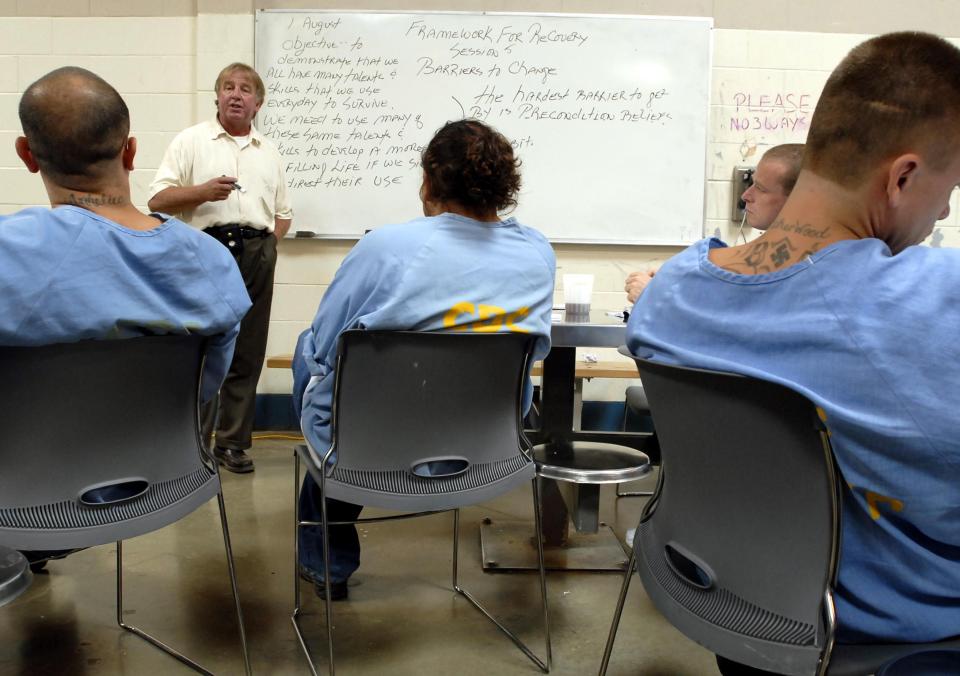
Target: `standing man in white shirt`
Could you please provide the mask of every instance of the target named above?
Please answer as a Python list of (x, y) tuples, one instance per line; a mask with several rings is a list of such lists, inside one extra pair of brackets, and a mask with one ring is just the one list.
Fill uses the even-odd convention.
[(182, 131), (168, 147), (150, 190), (150, 210), (178, 215), (182, 220), (219, 240), (231, 251), (239, 267), (253, 305), (242, 322), (233, 360), (221, 390), (219, 423), (216, 430), (215, 455), (228, 470), (241, 473), (253, 471), (253, 461), (245, 454), (251, 445), (256, 390), (265, 352), (272, 296), (277, 241), (290, 229), (292, 215), (281, 158), (275, 146), (251, 124), (265, 97), (263, 81), (250, 66), (234, 62), (220, 71), (215, 84), (217, 114), (211, 119)]

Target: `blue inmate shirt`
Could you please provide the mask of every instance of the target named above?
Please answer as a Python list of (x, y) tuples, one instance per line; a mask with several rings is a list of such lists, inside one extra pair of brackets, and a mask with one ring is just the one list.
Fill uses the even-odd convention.
[(846, 642), (889, 641), (918, 642), (960, 636), (960, 358), (960, 250), (913, 246), (894, 256), (882, 241), (875, 239), (837, 242), (792, 267), (768, 274), (742, 275), (721, 268), (708, 261), (709, 249), (726, 245), (714, 239), (698, 242), (664, 265), (639, 299), (627, 327), (628, 346), (634, 354), (669, 363), (740, 373), (781, 383), (807, 396), (825, 411), (835, 456), (849, 490), (844, 491), (841, 555), (836, 598), (840, 639)]
[[(348, 329), (429, 331), (465, 327), (469, 330), (498, 327), (502, 330), (524, 331), (537, 336), (534, 359), (542, 359), (549, 351), (555, 260), (552, 249), (543, 235), (511, 218), (491, 224), (449, 213), (378, 228), (362, 237), (344, 260), (322, 300), (311, 328), (301, 335), (294, 356), (294, 406), (314, 450), (325, 453), (330, 443), (329, 425), (338, 336)], [(528, 384), (524, 405), (528, 407), (532, 391)]]
[(29, 208), (0, 219), (0, 345), (29, 346), (92, 339), (117, 339), (156, 334), (201, 334), (209, 337), (201, 394), (204, 402), (217, 393), (229, 367), (240, 322), (251, 304), (235, 260), (221, 243), (172, 217), (149, 231), (131, 230), (85, 209), (70, 205), (54, 208)]

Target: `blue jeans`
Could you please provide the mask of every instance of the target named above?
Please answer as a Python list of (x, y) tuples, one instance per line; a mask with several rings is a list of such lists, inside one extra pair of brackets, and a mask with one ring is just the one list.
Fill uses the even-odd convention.
[[(331, 569), (330, 580), (334, 583), (344, 582), (359, 567), (360, 557), (360, 546), (356, 526), (352, 525), (330, 526), (329, 556)], [(326, 580), (323, 553), (323, 541), (322, 528), (318, 526), (300, 527), (298, 536), (299, 548), (299, 564), (307, 573), (318, 581)], [(299, 499), (300, 520), (321, 522), (322, 518), (321, 495), (319, 486), (308, 472), (304, 479)], [(329, 522), (354, 520), (359, 517), (363, 506), (327, 498), (327, 514)]]

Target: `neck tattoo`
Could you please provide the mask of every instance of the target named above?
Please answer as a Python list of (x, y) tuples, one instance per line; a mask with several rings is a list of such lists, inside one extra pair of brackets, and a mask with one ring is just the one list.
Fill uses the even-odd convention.
[(751, 274), (760, 274), (774, 272), (809, 256), (819, 250), (830, 236), (830, 228), (826, 226), (820, 229), (810, 224), (797, 222), (788, 223), (778, 218), (769, 228), (765, 237), (751, 242), (740, 249), (735, 260), (728, 267), (733, 271)]
[(122, 205), (125, 201), (123, 197), (115, 195), (99, 194), (77, 194), (70, 191), (62, 203), (83, 208), (87, 208)]

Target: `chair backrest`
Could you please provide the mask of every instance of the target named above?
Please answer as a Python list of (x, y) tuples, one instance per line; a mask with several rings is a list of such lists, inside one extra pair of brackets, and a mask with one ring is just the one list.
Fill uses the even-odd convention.
[(822, 654), (829, 654), (834, 629), (832, 599), (838, 556), (840, 502), (837, 473), (826, 430), (812, 402), (784, 386), (744, 376), (678, 367), (636, 359), (662, 452), (662, 474), (657, 493), (648, 504), (637, 535), (638, 569), (653, 603), (679, 630), (717, 654), (758, 668), (790, 674), (815, 674)]
[(327, 490), (330, 496), (352, 502), (401, 509), (439, 509), (480, 501), (506, 491), (519, 478), (532, 478), (534, 470), (522, 428), (521, 398), (535, 339), (525, 333), (470, 334), (449, 332), (353, 331), (345, 332), (340, 336), (331, 429), (336, 461)]
[(182, 517), (216, 494), (220, 485), (217, 470), (201, 446), (198, 416), (198, 393), (205, 341), (201, 336), (155, 336), (118, 340), (88, 341), (32, 347), (0, 347), (0, 409), (3, 413), (0, 446), (0, 544), (19, 549), (58, 549), (91, 546), (135, 536), (161, 527)]

